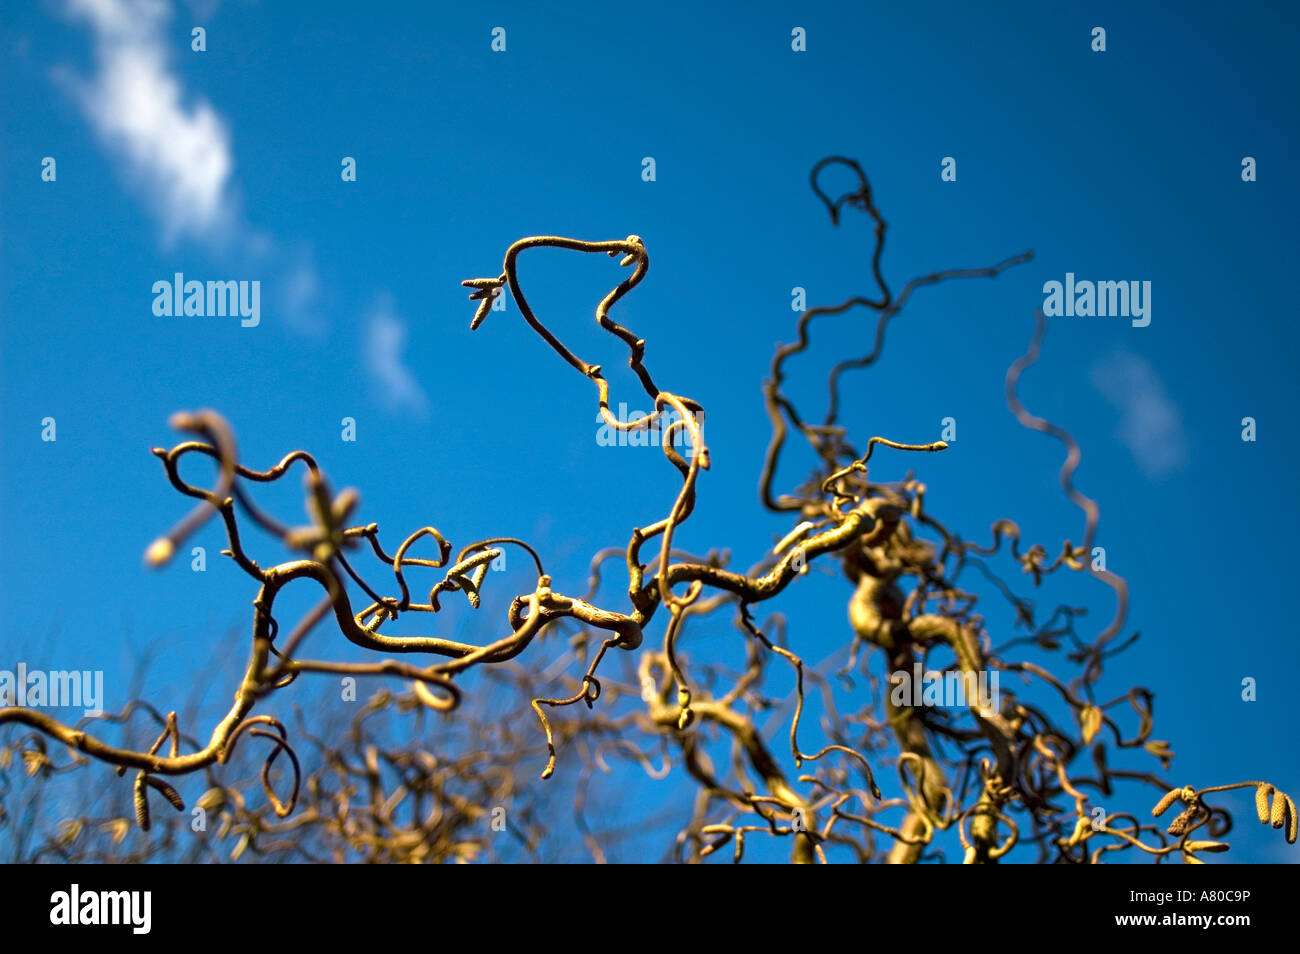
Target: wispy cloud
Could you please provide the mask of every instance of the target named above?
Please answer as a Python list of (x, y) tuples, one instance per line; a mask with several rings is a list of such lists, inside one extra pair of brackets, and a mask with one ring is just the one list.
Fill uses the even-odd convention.
[(1108, 402), (1121, 412), (1117, 433), (1119, 440), (1128, 447), (1142, 471), (1152, 479), (1162, 479), (1184, 468), (1188, 462), (1188, 441), (1184, 431), (1180, 412), (1168, 395), (1162, 381), (1146, 358), (1120, 350), (1097, 363), (1091, 370), (1091, 383)]
[(214, 108), (199, 96), (186, 97), (182, 84), (171, 70), (163, 29), (171, 13), (164, 0), (67, 0), (67, 15), (90, 26), (93, 37), (95, 72), (88, 80), (62, 72), (58, 76), (68, 84), (93, 130), (110, 152), (122, 160), (127, 176), (142, 193), (162, 225), (165, 245), (182, 236), (211, 240), (227, 237), (234, 224), (228, 193), (233, 164), (228, 129)]
[(71, 93), (104, 150), (120, 163), (124, 175), (159, 223), (163, 248), (172, 248), (178, 239), (198, 241), (229, 267), (264, 280), (274, 311), (293, 332), (319, 338), (325, 334), (325, 323), (316, 303), (321, 289), (311, 250), (303, 245), (287, 245), (249, 224), (238, 207), (229, 122), (206, 99), (185, 89), (172, 64), (172, 43), (166, 28), (173, 12), (167, 0), (64, 0), (67, 19), (88, 27), (92, 38), (94, 65), (90, 76), (77, 76), (64, 66), (55, 70), (55, 79)]
[(405, 359), (405, 350), (409, 334), (407, 324), (397, 315), (390, 295), (384, 294), (377, 298), (367, 317), (364, 350), (365, 365), (370, 369), (377, 399), (388, 410), (394, 412), (408, 411), (425, 418), (429, 409), (429, 399)]

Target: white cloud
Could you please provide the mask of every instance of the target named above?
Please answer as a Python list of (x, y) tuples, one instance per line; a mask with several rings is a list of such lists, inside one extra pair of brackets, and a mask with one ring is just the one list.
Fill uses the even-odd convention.
[[(316, 303), (322, 289), (309, 247), (287, 246), (250, 225), (239, 211), (233, 193), (233, 157), (228, 123), (206, 99), (185, 90), (171, 63), (172, 50), (187, 37), (166, 28), (173, 14), (168, 0), (64, 0), (67, 18), (90, 28), (95, 69), (89, 77), (79, 77), (60, 67), (54, 75), (72, 94), (104, 149), (122, 164), (126, 179), (136, 188), (160, 224), (162, 244), (169, 249), (180, 238), (202, 241), (229, 268), (270, 278), (268, 290), (277, 312), (295, 332), (320, 336), (326, 327)], [(205, 0), (191, 0), (189, 6), (201, 20), (215, 13), (215, 5)]]
[(1188, 464), (1188, 444), (1179, 410), (1169, 397), (1158, 375), (1146, 358), (1120, 350), (1092, 367), (1091, 379), (1094, 386), (1121, 414), (1116, 436), (1130, 450), (1139, 466), (1149, 478), (1162, 479), (1180, 470)]
[(395, 312), (391, 298), (382, 294), (372, 308), (366, 321), (366, 339), (363, 351), (366, 366), (372, 374), (377, 398), (386, 409), (393, 412), (410, 411), (422, 417), (426, 416), (429, 408), (429, 400), (414, 374), (405, 362), (404, 352), (409, 335), (406, 323)]
[(169, 50), (163, 29), (171, 11), (163, 0), (67, 0), (69, 17), (87, 23), (93, 33), (95, 72), (89, 79), (68, 78), (76, 99), (95, 132), (108, 149), (124, 161), (128, 177), (140, 188), (163, 226), (165, 244), (181, 236), (218, 240), (234, 227), (229, 207), (228, 186), (233, 164), (228, 131), (220, 116), (206, 100), (191, 96), (188, 106), (182, 85), (169, 66)]

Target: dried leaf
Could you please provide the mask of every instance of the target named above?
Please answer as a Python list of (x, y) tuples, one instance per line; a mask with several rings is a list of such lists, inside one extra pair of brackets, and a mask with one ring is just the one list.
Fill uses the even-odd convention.
[(111, 839), (114, 845), (120, 845), (125, 838), (130, 828), (130, 821), (125, 818), (117, 818), (105, 823), (100, 826), (100, 830), (111, 834)]
[(208, 811), (221, 807), (225, 802), (226, 798), (224, 790), (218, 787), (208, 789), (196, 802), (196, 806)]
[(1103, 723), (1103, 714), (1101, 709), (1096, 706), (1089, 704), (1084, 706), (1080, 713), (1080, 722), (1082, 730), (1082, 740), (1085, 745), (1090, 745)]
[(83, 830), (83, 821), (80, 819), (67, 819), (60, 822), (59, 826), (58, 843), (63, 846), (67, 846), (71, 844), (79, 837)]

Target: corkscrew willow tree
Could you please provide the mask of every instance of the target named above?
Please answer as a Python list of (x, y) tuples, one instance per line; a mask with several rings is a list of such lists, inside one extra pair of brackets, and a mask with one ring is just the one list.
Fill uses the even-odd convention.
[[(737, 862), (752, 837), (787, 839), (793, 861), (826, 862), (829, 849), (855, 860), (909, 863), (943, 857), (937, 834), (955, 829), (966, 863), (994, 863), (1021, 846), (1040, 861), (1095, 864), (1117, 850), (1199, 864), (1201, 854), (1224, 851), (1232, 817), (1207, 796), (1253, 786), (1259, 819), (1297, 840), (1297, 811), (1291, 798), (1262, 780), (1207, 787), (1175, 786), (1153, 771), (1111, 767), (1106, 735), (1116, 749), (1143, 749), (1167, 770), (1174, 753), (1153, 735), (1152, 693), (1138, 686), (1103, 701), (1096, 693), (1105, 661), (1126, 648), (1127, 584), (1089, 561), (1100, 508), (1072, 484), (1082, 453), (1067, 431), (1029, 412), (1018, 397), (1018, 380), (1037, 360), (1047, 324), (1040, 312), (1030, 349), (1006, 373), (1007, 405), (1026, 428), (1054, 437), (1067, 448), (1060, 484), (1086, 518), (1080, 545), (1067, 540), (1054, 558), (1041, 543), (1024, 547), (1014, 521), (996, 521), (987, 547), (964, 540), (928, 512), (925, 485), (910, 474), (892, 483), (871, 480), (869, 467), (877, 450), (926, 455), (948, 446), (871, 436), (860, 451), (838, 420), (843, 375), (880, 359), (888, 325), (920, 288), (950, 280), (995, 276), (1030, 259), (1028, 251), (989, 267), (935, 272), (892, 292), (880, 269), (887, 226), (858, 162), (831, 156), (813, 167), (810, 184), (836, 226), (848, 209), (873, 221), (872, 294), (801, 313), (795, 342), (778, 347), (762, 395), (773, 428), (759, 482), (761, 503), (795, 523), (773, 551), (742, 573), (717, 549), (699, 557), (673, 547), (674, 534), (691, 518), (709, 458), (698, 402), (657, 386), (645, 363), (646, 341), (609, 314), (646, 277), (650, 256), (638, 235), (610, 242), (535, 235), (509, 246), (499, 276), (468, 280), (477, 329), (508, 290), (525, 321), (562, 360), (593, 383), (601, 421), (617, 433), (660, 429), (662, 453), (681, 484), (663, 516), (593, 557), (589, 590), (558, 589), (537, 549), (513, 537), (488, 537), (455, 550), (434, 526), (419, 527), (388, 552), (376, 525), (351, 522), (360, 498), (352, 489), (335, 494), (311, 454), (296, 450), (262, 471), (241, 462), (231, 428), (213, 411), (176, 414), (170, 423), (195, 438), (154, 452), (174, 489), (198, 502), (192, 512), (147, 549), (146, 561), (160, 567), (195, 530), (214, 517), (224, 524), (229, 556), (256, 584), (249, 656), (229, 710), (204, 741), (182, 734), (178, 718), (149, 708), (157, 734), (145, 748), (113, 746), (91, 731), (104, 719), (67, 725), (31, 708), (4, 708), (0, 720), (36, 730), (16, 742), (29, 772), (58, 772), (96, 760), (133, 774), (137, 824), (151, 825), (150, 790), (181, 810), (185, 802), (165, 777), (205, 773), (204, 806), (222, 811), (222, 829), (240, 836), (235, 851), (290, 858), (303, 832), (325, 830), (326, 851), (297, 853), (312, 860), (470, 860), (491, 854), (465, 829), (517, 785), (532, 744), (518, 731), (474, 733), (458, 758), (440, 760), (416, 744), (383, 750), (367, 740), (365, 721), (380, 712), (423, 709), (454, 716), (463, 706), (461, 676), (471, 669), (505, 672), (516, 689), (534, 693), (541, 664), (528, 662), (530, 646), (564, 624), (578, 627), (569, 652), (585, 672), (563, 676), (564, 693), (530, 697), (548, 779), (564, 747), (581, 765), (574, 797), (575, 826), (597, 861), (607, 845), (584, 817), (591, 781), (617, 757), (659, 778), (681, 765), (697, 794), (669, 857), (696, 862), (731, 844)], [(603, 370), (575, 354), (536, 316), (519, 283), (517, 259), (538, 247), (615, 257), (628, 273), (595, 308), (596, 323), (627, 346), (629, 366), (654, 409), (627, 421), (613, 415)], [(409, 693), (378, 692), (336, 742), (304, 729), (325, 766), (304, 778), (287, 726), (258, 704), (312, 673), (409, 680)], [(784, 617), (755, 620), (758, 606), (795, 586), (818, 561), (835, 561), (851, 586), (843, 666), (809, 666), (788, 644)], [(508, 548), (522, 549), (535, 570), (536, 584), (510, 601), (501, 636), (478, 644), (410, 634), (409, 614), (438, 614), (447, 595), (460, 592), (477, 609), (489, 565)], [(876, 316), (872, 349), (829, 370), (827, 412), (818, 424), (803, 417), (783, 390), (790, 361), (809, 348), (813, 326), (861, 310)], [(1082, 610), (1059, 604), (1046, 621), (993, 570), (993, 557), (1018, 567), (1038, 587), (1062, 569), (1091, 575), (1114, 592), (1113, 621), (1089, 642), (1075, 631)], [(743, 672), (689, 659), (682, 648), (685, 631), (728, 609), (747, 650)], [(900, 703), (868, 666), (874, 657), (887, 673), (938, 670), (966, 689), (964, 705)], [(297, 466), (304, 474), (310, 525), (286, 526), (254, 504), (255, 486), (282, 480)], [(1028, 634), (996, 645), (962, 579), (973, 568), (996, 589)], [(1156, 818), (1180, 801), (1183, 811), (1166, 827), (1130, 813), (1096, 814), (1088, 792), (1109, 798), (1120, 783), (1157, 788)], [(259, 776), (267, 804), (253, 807), (241, 786), (221, 781), (221, 771), (243, 740), (267, 747)], [(306, 657), (310, 635), (328, 619), (343, 638), (384, 658), (364, 663)], [(818, 461), (814, 473), (787, 494), (773, 490), (788, 440), (797, 433)], [(286, 633), (275, 611), (284, 588), (309, 581), (322, 591), (318, 604)], [(76, 861), (78, 837), (94, 823), (119, 844), (125, 819), (67, 820), (49, 852)], [(250, 523), (302, 556), (263, 568), (246, 549), (242, 531)], [(1013, 674), (1048, 697), (1044, 704), (1003, 691), (990, 703), (974, 687), (990, 672)], [(821, 702), (824, 743), (811, 752), (798, 741), (810, 685)], [(1068, 682), (1011, 652), (1020, 644), (1055, 653), (1077, 671)], [(182, 462), (195, 456), (216, 462), (216, 481), (207, 488), (182, 477)], [(757, 718), (790, 710), (786, 759)], [(831, 167), (850, 170), (857, 186), (833, 200), (821, 178)], [(606, 563), (619, 561), (621, 593), (611, 602), (598, 600)], [(407, 575), (438, 570), (424, 602), (416, 602)], [(631, 656), (631, 678), (604, 675), (610, 656)], [(380, 586), (360, 570), (362, 555), (377, 561), (389, 582)], [(531, 849), (544, 834), (540, 820), (519, 836)], [(65, 748), (73, 761), (55, 766), (47, 740)], [(410, 820), (398, 823), (396, 807), (410, 798)], [(277, 792), (272, 767), (283, 758), (284, 778)], [(790, 707), (763, 691), (774, 680)], [(1120, 725), (1126, 706), (1137, 723), (1135, 732)], [(1056, 723), (1049, 707), (1071, 714), (1068, 724)], [(888, 764), (894, 775), (883, 787), (877, 774)], [(1092, 770), (1075, 766), (1090, 748)], [(108, 723), (142, 711), (138, 703)]]

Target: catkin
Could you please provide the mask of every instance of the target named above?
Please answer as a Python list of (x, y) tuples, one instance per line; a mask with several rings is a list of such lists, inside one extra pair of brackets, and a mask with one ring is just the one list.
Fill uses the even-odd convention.
[(1169, 791), (1156, 805), (1152, 811), (1153, 817), (1160, 817), (1178, 798), (1182, 792), (1182, 788), (1176, 788)]
[(1184, 835), (1188, 830), (1192, 821), (1197, 813), (1197, 809), (1194, 807), (1187, 809), (1181, 813), (1172, 821), (1167, 830), (1168, 834), (1175, 837)]
[(140, 829), (147, 832), (150, 828), (150, 815), (148, 806), (145, 779), (146, 775), (142, 772), (136, 776), (133, 790), (134, 798), (135, 816)]
[(160, 792), (177, 811), (183, 811), (185, 806), (181, 797), (174, 787), (162, 780), (152, 776), (145, 776), (146, 783)]
[(1258, 786), (1256, 790), (1255, 801), (1259, 823), (1267, 823), (1269, 820), (1269, 797), (1273, 790), (1272, 786), (1265, 783)]

